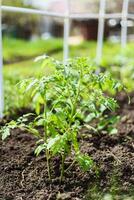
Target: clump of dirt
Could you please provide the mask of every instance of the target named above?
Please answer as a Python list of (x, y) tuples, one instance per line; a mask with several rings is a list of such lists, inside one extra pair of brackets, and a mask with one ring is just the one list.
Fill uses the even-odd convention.
[[(121, 119), (118, 125), (118, 134), (116, 135), (98, 134), (100, 135), (93, 134), (84, 129), (82, 130), (80, 140), (82, 151), (93, 157), (95, 167), (84, 174), (76, 164), (72, 165), (70, 169), (66, 171), (64, 180), (61, 184), (58, 177), (60, 173), (59, 170), (60, 158), (58, 157), (52, 160), (53, 164), (52, 182), (49, 181), (47, 173), (46, 159), (43, 153), (38, 157), (34, 156), (34, 152), (36, 139), (32, 136), (23, 131), (16, 129), (12, 132), (11, 137), (4, 141), (0, 141), (0, 200), (56, 200), (69, 199), (73, 200), (88, 199), (99, 199), (99, 197), (94, 197), (95, 192), (101, 191), (101, 193), (124, 194), (133, 196), (134, 190), (134, 109), (133, 111), (134, 99), (131, 94), (132, 100), (130, 105), (128, 105), (126, 96), (119, 97), (120, 103), (120, 108), (117, 113), (121, 115)], [(66, 170), (72, 161), (71, 157), (66, 160)]]

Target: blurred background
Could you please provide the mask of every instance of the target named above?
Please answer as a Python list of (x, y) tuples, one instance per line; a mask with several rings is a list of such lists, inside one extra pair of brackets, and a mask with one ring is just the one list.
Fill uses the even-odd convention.
[[(63, 60), (63, 44), (64, 20), (62, 19), (30, 14), (16, 13), (3, 11), (2, 16), (3, 49), (4, 74), (5, 88), (5, 109), (7, 112), (14, 107), (23, 107), (25, 103), (21, 98), (16, 102), (13, 101), (13, 97), (17, 91), (16, 90), (15, 86), (18, 81), (30, 76), (34, 76), (40, 73), (44, 74), (40, 69), (41, 63), (35, 63), (34, 61), (35, 57), (46, 54), (59, 60)], [(127, 39), (128, 43), (126, 48), (122, 49), (120, 44), (121, 38), (121, 30), (122, 20), (118, 18), (105, 19), (103, 54), (100, 65), (105, 68), (107, 68), (114, 74), (116, 73), (130, 89), (132, 86), (132, 82), (126, 83), (131, 74), (131, 80), (134, 80), (134, 50), (133, 52), (134, 44), (134, 20), (128, 18), (127, 23), (128, 32)], [(98, 19), (82, 20), (71, 20), (70, 25), (69, 50), (69, 57), (83, 56), (87, 56), (93, 60), (96, 56), (96, 51), (98, 28)], [(30, 8), (49, 11), (47, 12), (65, 13), (67, 8), (66, 0), (3, 0), (1, 5), (15, 6), (19, 7)], [(69, 5), (70, 13), (81, 14), (95, 14), (99, 13), (99, 8), (100, 0), (77, 0), (79, 1), (70, 0)], [(122, 13), (123, 0), (106, 0), (106, 13)], [(129, 0), (129, 6), (128, 11), (130, 14), (134, 14), (134, 0)], [(50, 73), (51, 69), (49, 67), (45, 73)], [(120, 71), (119, 66), (123, 66)]]
[[(23, 14), (9, 13), (3, 12), (3, 32), (5, 36), (17, 38), (21, 38), (29, 40), (34, 40), (38, 38), (47, 39), (53, 37), (63, 37), (63, 20), (61, 20), (54, 18), (36, 16)], [(43, 10), (51, 11), (59, 13), (62, 13), (66, 12), (66, 0), (44, 0), (46, 1), (41, 0), (35, 1), (37, 0), (16, 0), (12, 1), (8, 0), (3, 0), (3, 5), (15, 6), (29, 8), (35, 8)], [(75, 36), (80, 37), (84, 40), (97, 40), (98, 19), (91, 19), (89, 20), (71, 20), (71, 36)], [(84, 13), (99, 13), (99, 0), (82, 0), (76, 1), (70, 0), (70, 5), (69, 5), (71, 13), (77, 13), (81, 14)], [(121, 20), (117, 19), (106, 19), (105, 22), (105, 39), (115, 42), (120, 41), (120, 36)], [(123, 0), (106, 0), (106, 13), (122, 13), (122, 6)], [(132, 20), (128, 20), (128, 40), (134, 40), (134, 23)], [(129, 10), (128, 8), (129, 13), (134, 13), (134, 1), (130, 0), (129, 3)]]

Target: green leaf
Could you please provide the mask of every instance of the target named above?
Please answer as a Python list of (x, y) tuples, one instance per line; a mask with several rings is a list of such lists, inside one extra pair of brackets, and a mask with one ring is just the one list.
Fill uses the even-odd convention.
[(85, 127), (90, 130), (94, 130), (92, 131), (97, 132), (97, 129), (92, 126), (88, 124), (85, 124)]
[(114, 135), (118, 133), (118, 129), (113, 127), (109, 127), (108, 129), (108, 133), (111, 135)]
[(93, 161), (88, 155), (78, 154), (76, 157), (76, 159), (82, 169), (82, 170), (87, 171), (93, 166)]
[(30, 83), (27, 87), (25, 91), (26, 92), (27, 92), (33, 88), (36, 84), (38, 81), (36, 78), (35, 80), (34, 80), (31, 82)]
[(55, 146), (56, 148), (56, 146), (60, 141), (62, 136), (58, 135), (56, 137), (49, 139), (47, 146), (48, 151), (49, 150), (53, 147)]
[(0, 132), (2, 135), (2, 140), (5, 140), (9, 135), (10, 137), (10, 130), (16, 128), (17, 127), (17, 123), (14, 121), (12, 121), (8, 123), (3, 127), (2, 128), (0, 131)]
[(35, 137), (40, 138), (41, 137), (39, 131), (31, 126), (28, 126), (28, 131), (30, 131)]
[(35, 153), (37, 157), (42, 151), (46, 149), (46, 144), (41, 144), (35, 149)]
[(9, 127), (5, 127), (1, 132), (2, 132), (2, 140), (5, 140), (9, 135), (10, 137), (10, 128)]
[(88, 123), (89, 122), (93, 120), (96, 116), (96, 114), (94, 113), (90, 113), (89, 116), (88, 114), (84, 120), (84, 122)]
[(47, 149), (51, 151), (53, 155), (56, 155), (58, 153), (62, 153), (62, 151), (64, 151), (67, 147), (67, 142), (66, 144), (67, 140), (67, 139), (66, 135), (58, 135), (53, 138), (51, 138), (48, 140)]

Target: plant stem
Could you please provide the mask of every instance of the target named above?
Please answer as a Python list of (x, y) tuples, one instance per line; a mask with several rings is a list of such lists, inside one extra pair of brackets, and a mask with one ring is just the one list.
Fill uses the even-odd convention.
[(64, 172), (65, 158), (66, 158), (65, 151), (62, 156), (61, 170), (61, 173), (60, 182), (62, 182), (64, 176)]
[[(73, 118), (73, 117), (76, 112), (78, 100), (80, 94), (80, 90), (82, 78), (82, 69), (80, 72), (80, 75), (77, 88), (76, 95), (73, 106), (73, 110), (71, 116), (71, 118)], [(72, 120), (73, 119), (71, 119), (71, 120)]]
[(47, 149), (46, 152), (47, 165), (48, 177), (50, 181), (51, 179), (51, 175), (50, 168), (50, 164), (49, 160), (50, 162), (49, 155), (49, 151)]
[(75, 164), (76, 160), (75, 159), (65, 171), (66, 172), (71, 169), (71, 167)]
[[(47, 120), (47, 107), (46, 96), (46, 92), (45, 90), (44, 99), (45, 97), (44, 110), (44, 115), (45, 119), (44, 128), (44, 139), (46, 143), (47, 141), (47, 125), (48, 127)], [(49, 180), (51, 180), (50, 163), (49, 160), (50, 162), (49, 153), (49, 152), (46, 148), (46, 155), (47, 165), (47, 169)]]

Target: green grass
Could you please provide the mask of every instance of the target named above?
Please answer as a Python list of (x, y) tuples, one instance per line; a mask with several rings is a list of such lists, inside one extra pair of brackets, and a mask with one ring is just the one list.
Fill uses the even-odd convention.
[[(35, 41), (27, 41), (16, 39), (4, 37), (3, 42), (3, 53), (4, 61), (5, 63), (9, 63), (30, 59), (40, 55), (45, 54), (52, 56), (57, 59), (62, 59), (63, 57), (63, 40), (61, 39), (53, 39), (45, 40), (39, 39)], [(103, 55), (104, 55), (102, 59), (103, 60), (103, 64), (112, 63), (113, 63), (113, 57), (116, 61), (119, 60), (119, 55), (121, 54), (126, 55), (129, 57), (134, 57), (134, 52), (129, 50), (134, 48), (134, 43), (129, 43), (127, 49), (126, 47), (125, 52), (124, 54), (124, 49), (122, 50), (120, 46), (120, 44), (114, 44), (109, 42), (105, 42), (104, 45), (103, 51)], [(87, 56), (93, 58), (95, 58), (96, 52), (96, 42), (90, 42), (86, 41), (76, 46), (70, 46), (70, 57)]]
[(3, 52), (4, 62), (7, 63), (15, 62), (21, 60), (32, 58), (42, 54), (51, 54), (51, 52), (62, 50), (62, 45), (63, 47), (62, 41), (63, 40), (59, 39), (43, 40), (39, 39), (35, 41), (28, 41), (16, 39), (10, 38), (5, 37), (3, 40)]

